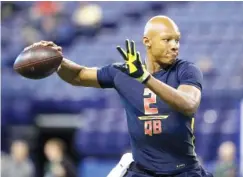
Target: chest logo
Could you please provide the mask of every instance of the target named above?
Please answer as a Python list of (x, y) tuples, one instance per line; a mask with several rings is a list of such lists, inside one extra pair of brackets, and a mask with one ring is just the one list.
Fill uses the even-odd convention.
[[(143, 100), (144, 104), (144, 112), (145, 116), (142, 116), (138, 117), (139, 119), (144, 121), (144, 134), (147, 135), (151, 136), (155, 134), (161, 134), (162, 132), (162, 123), (161, 119), (165, 119), (169, 116), (167, 115), (154, 115), (159, 113), (157, 106), (156, 108), (157, 99), (157, 95), (149, 89), (145, 87), (143, 95), (144, 96)], [(153, 107), (149, 107), (153, 105), (155, 106)]]

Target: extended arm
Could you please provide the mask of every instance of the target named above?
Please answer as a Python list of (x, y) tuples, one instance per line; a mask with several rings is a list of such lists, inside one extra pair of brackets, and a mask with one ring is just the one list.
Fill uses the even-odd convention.
[(63, 80), (75, 86), (79, 86), (90, 87), (100, 88), (97, 77), (97, 68), (90, 68), (82, 66), (79, 65), (67, 59), (63, 59), (63, 60), (60, 66), (57, 71), (58, 76)]
[[(73, 85), (76, 86), (93, 87), (100, 88), (99, 81), (98, 83), (97, 73), (98, 69), (96, 68), (90, 68), (76, 64), (76, 63), (64, 58), (61, 64), (57, 70), (57, 73), (60, 78), (68, 83)], [(26, 50), (32, 47), (40, 45), (41, 46), (48, 46), (56, 50), (62, 55), (62, 48), (51, 41), (41, 41), (36, 43), (35, 43), (25, 48), (25, 50)]]

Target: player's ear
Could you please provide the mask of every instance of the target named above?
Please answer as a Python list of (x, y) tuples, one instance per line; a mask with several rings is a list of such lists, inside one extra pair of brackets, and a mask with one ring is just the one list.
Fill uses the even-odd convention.
[(148, 38), (144, 36), (143, 39), (143, 43), (147, 48), (151, 47), (151, 42)]

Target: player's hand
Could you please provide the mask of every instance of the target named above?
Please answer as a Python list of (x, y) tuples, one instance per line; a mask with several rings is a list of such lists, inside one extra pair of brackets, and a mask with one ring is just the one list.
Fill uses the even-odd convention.
[(55, 50), (57, 50), (61, 55), (62, 53), (62, 47), (61, 47), (57, 45), (51, 41), (45, 41), (41, 40), (43, 41), (37, 42), (25, 48), (24, 51), (25, 51), (33, 47), (38, 46), (48, 46), (54, 49)]
[(140, 53), (136, 51), (135, 44), (134, 40), (130, 42), (127, 38), (126, 43), (126, 52), (119, 46), (117, 46), (117, 49), (122, 56), (125, 61), (125, 63), (123, 64), (114, 64), (114, 66), (123, 72), (134, 78), (138, 81), (142, 83), (145, 83), (148, 79), (150, 75), (148, 71), (145, 68), (141, 61)]

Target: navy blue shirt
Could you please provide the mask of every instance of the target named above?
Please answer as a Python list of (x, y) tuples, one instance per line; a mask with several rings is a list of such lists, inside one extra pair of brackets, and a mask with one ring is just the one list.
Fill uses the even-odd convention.
[[(193, 134), (194, 122), (194, 118), (186, 116), (170, 107), (156, 95), (142, 84), (118, 70), (111, 65), (108, 65), (98, 70), (98, 82), (102, 88), (115, 88), (123, 101), (127, 117), (127, 121), (133, 157), (135, 162), (147, 169), (155, 172), (159, 174), (170, 174), (182, 171), (184, 171), (197, 165), (197, 159), (194, 150), (194, 138)], [(166, 70), (161, 70), (153, 74), (155, 78), (169, 85), (174, 88), (178, 88), (181, 85), (191, 85), (196, 87), (201, 90), (202, 88), (202, 73), (194, 64), (187, 61), (177, 59), (175, 63)]]

